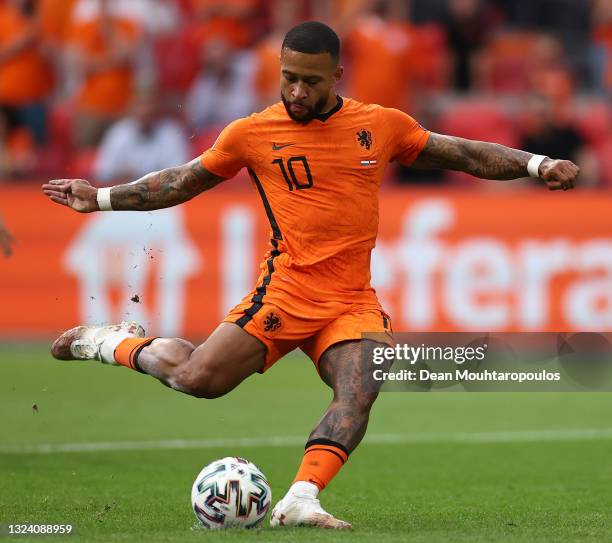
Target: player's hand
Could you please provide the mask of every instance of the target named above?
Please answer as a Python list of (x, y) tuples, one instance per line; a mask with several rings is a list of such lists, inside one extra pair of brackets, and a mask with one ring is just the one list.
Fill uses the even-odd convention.
[(15, 241), (15, 239), (12, 235), (4, 226), (0, 225), (0, 249), (4, 255), (4, 256), (8, 258), (12, 255), (12, 245)]
[(543, 179), (550, 190), (568, 190), (573, 188), (577, 177), (581, 169), (571, 161), (563, 160), (555, 160), (547, 158), (541, 164), (539, 169), (540, 177)]
[(42, 186), (43, 193), (56, 203), (67, 206), (80, 213), (87, 213), (99, 210), (97, 199), (97, 189), (91, 185), (88, 181), (81, 179), (61, 179), (57, 180), (52, 180)]

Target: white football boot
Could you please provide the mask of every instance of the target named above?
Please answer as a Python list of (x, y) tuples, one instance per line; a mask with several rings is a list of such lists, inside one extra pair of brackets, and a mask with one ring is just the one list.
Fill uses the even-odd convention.
[[(352, 527), (350, 523), (337, 519), (322, 508), (319, 501), (316, 497), (316, 493), (307, 490), (307, 486), (301, 487), (300, 483), (295, 483), (289, 491), (274, 507), (271, 514), (270, 524), (272, 527), (281, 526), (310, 526), (328, 529), (351, 529)], [(315, 486), (308, 483), (304, 483), (304, 485)]]
[(141, 324), (133, 322), (122, 322), (118, 324), (103, 326), (78, 326), (63, 333), (53, 344), (51, 348), (51, 353), (54, 358), (61, 360), (97, 360), (104, 363), (116, 365), (118, 363), (113, 359), (114, 347), (124, 339), (132, 337), (145, 337), (145, 331)]

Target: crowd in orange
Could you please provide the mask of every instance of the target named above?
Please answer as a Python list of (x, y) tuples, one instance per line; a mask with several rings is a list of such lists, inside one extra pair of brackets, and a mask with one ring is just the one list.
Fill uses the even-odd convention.
[[(219, 130), (240, 108), (217, 106), (217, 115), (196, 120), (186, 112), (186, 103), (207, 103), (208, 96), (193, 97), (204, 88), (232, 97), (231, 85), (242, 85), (235, 96), (248, 96), (244, 111), (260, 109), (278, 99), (279, 48), (286, 30), (303, 19), (328, 21), (341, 35), (346, 76), (339, 91), (352, 98), (408, 111), (430, 129), (517, 146), (533, 145), (533, 152), (556, 151), (579, 163), (588, 186), (612, 186), (612, 117), (607, 95), (612, 87), (612, 3), (605, 0), (590, 2), (589, 57), (580, 70), (574, 65), (561, 36), (540, 27), (515, 27), (504, 10), (504, 0), (440, 0), (441, 15), (414, 21), (415, 6), (428, 4), (420, 0), (0, 0), (0, 175), (3, 179), (87, 175), (98, 143), (112, 123), (129, 114), (134, 99), (144, 88), (164, 98), (166, 111), (184, 122), (194, 155), (200, 153)], [(396, 177), (408, 183), (427, 180), (427, 176), (399, 171)], [(461, 176), (433, 174), (432, 182), (461, 181)], [(240, 64), (241, 78), (233, 77)]]

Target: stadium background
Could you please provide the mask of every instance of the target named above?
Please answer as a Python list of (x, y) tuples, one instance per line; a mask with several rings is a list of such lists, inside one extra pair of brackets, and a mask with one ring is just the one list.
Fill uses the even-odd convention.
[[(487, 182), (448, 172), (417, 172), (391, 166), (381, 189), (381, 234), (373, 260), (373, 282), (397, 329), (591, 330), (612, 328), (611, 288), (612, 246), (609, 230), (612, 143), (609, 95), (612, 85), (612, 2), (606, 1), (539, 0), (535, 1), (420, 0), (404, 1), (118, 0), (1, 0), (0, 5), (0, 154), (0, 213), (17, 242), (12, 257), (0, 262), (0, 334), (3, 339), (46, 339), (74, 323), (141, 319), (153, 333), (202, 339), (253, 284), (268, 236), (264, 213), (246, 175), (233, 180), (177, 210), (145, 215), (80, 216), (46, 202), (39, 190), (41, 180), (80, 176), (100, 185), (129, 181), (141, 175), (129, 142), (122, 146), (123, 157), (100, 151), (114, 124), (130, 117), (165, 127), (182, 147), (173, 160), (197, 156), (209, 146), (225, 123), (278, 100), (278, 48), (285, 30), (306, 17), (327, 21), (341, 33), (346, 74), (339, 91), (354, 98), (405, 110), (434, 131), (500, 143), (577, 162), (583, 168), (578, 188), (572, 193), (549, 193), (532, 181)], [(159, 154), (158, 140), (147, 154)]]

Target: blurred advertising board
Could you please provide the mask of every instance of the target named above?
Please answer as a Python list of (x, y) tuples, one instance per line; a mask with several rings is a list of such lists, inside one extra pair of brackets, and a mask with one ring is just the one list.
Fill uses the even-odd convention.
[[(591, 192), (553, 193), (542, 190), (478, 192), (414, 189), (387, 189), (380, 194), (380, 235), (372, 260), (372, 282), (386, 311), (391, 315), (395, 331), (607, 331), (612, 330), (612, 193)], [(233, 306), (255, 286), (259, 264), (267, 249), (269, 226), (255, 190), (240, 191), (233, 187), (216, 189), (183, 206), (157, 212), (118, 212), (81, 215), (47, 201), (36, 185), (2, 187), (0, 209), (10, 230), (18, 240), (12, 258), (0, 260), (0, 339), (46, 339), (74, 325), (132, 319), (142, 321), (152, 334), (204, 338)]]

